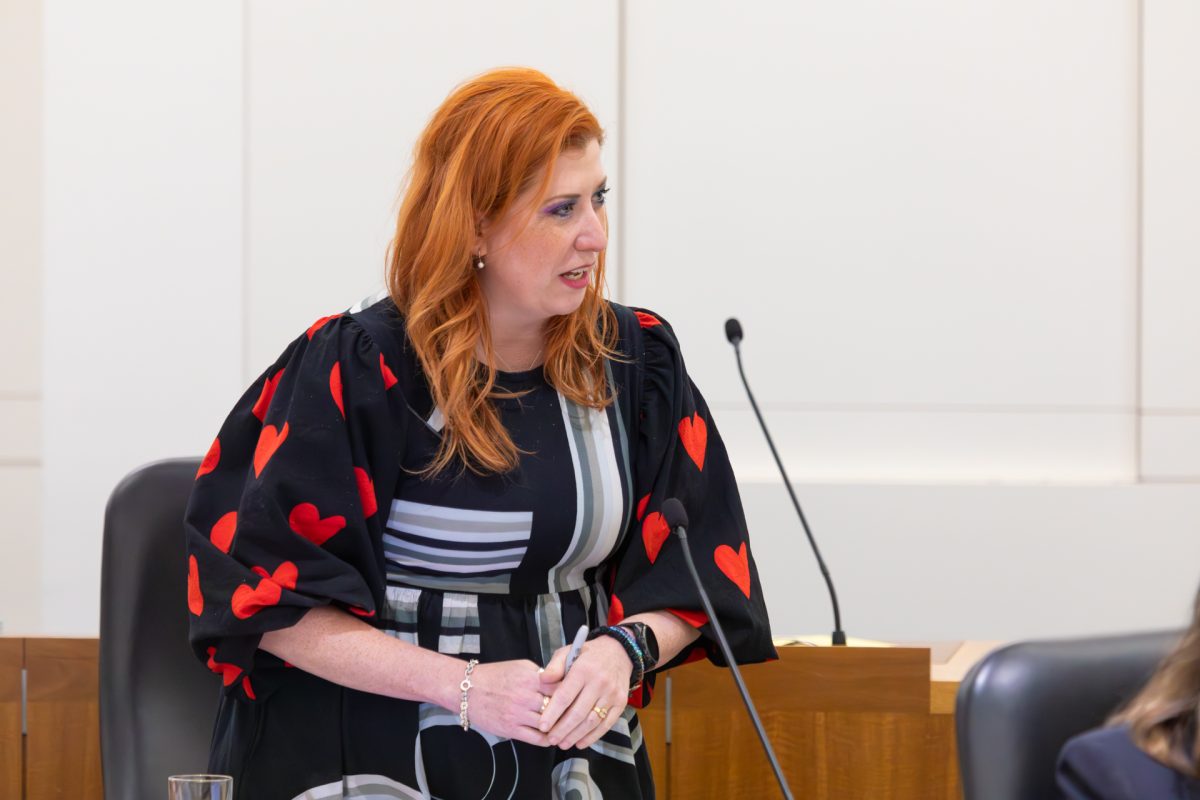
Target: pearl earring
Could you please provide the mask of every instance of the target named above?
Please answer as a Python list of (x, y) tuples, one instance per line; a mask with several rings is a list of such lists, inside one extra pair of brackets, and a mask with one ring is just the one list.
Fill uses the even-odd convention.
[(483, 255), (478, 255), (475, 264), (475, 270), (482, 270), (486, 267)]

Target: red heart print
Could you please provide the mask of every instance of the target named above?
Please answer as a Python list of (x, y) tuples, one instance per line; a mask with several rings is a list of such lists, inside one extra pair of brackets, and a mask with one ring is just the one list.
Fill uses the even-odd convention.
[(196, 474), (197, 479), (214, 471), (219, 464), (220, 456), (220, 443), (219, 437), (214, 440), (202, 461)]
[(380, 368), (384, 383), (385, 391), (391, 388), (398, 383), (398, 380), (390, 368), (386, 365), (383, 354), (380, 352)]
[(688, 610), (669, 608), (668, 611), (696, 628), (700, 628), (709, 622), (709, 618), (703, 611)]
[(326, 316), (317, 320), (306, 330), (307, 339), (312, 340), (314, 334), (332, 320), (336, 319), (343, 315), (339, 314), (332, 315)]
[(685, 449), (700, 470), (703, 470), (707, 441), (707, 428), (705, 420), (697, 413), (690, 417), (686, 417), (681, 420), (678, 427), (679, 435)]
[(204, 601), (199, 582), (198, 563), (195, 555), (190, 555), (189, 560), (188, 585), (188, 607), (190, 612), (194, 615), (199, 616), (203, 613)]
[(649, 313), (638, 311), (634, 313), (641, 327), (647, 328), (662, 324), (661, 321)]
[(649, 561), (653, 564), (658, 556), (662, 546), (670, 533), (670, 529), (664, 517), (658, 512), (650, 512), (642, 523), (642, 538)]
[(218, 662), (215, 658), (216, 647), (207, 647), (207, 653), (209, 657), (207, 663), (208, 668), (213, 672), (222, 676), (223, 685), (228, 686), (235, 682), (242, 670), (234, 664)]
[(368, 611), (361, 608), (351, 606), (347, 608), (352, 614), (364, 618), (370, 618), (375, 616), (375, 610)]
[(639, 500), (637, 507), (636, 518), (640, 521), (643, 517), (650, 498), (650, 494), (647, 494)]
[(288, 436), (288, 424), (286, 421), (281, 430), (272, 425), (265, 425), (260, 434), (256, 447), (253, 460), (255, 473), (255, 478), (260, 477), (262, 472), (266, 465)]
[(340, 371), (340, 362), (335, 362), (331, 370), (329, 378), (329, 386), (332, 397), (340, 412), (343, 418), (345, 417), (342, 383)]
[(224, 553), (228, 553), (230, 549), (236, 530), (237, 522), (237, 510), (225, 514), (215, 523), (210, 532), (210, 539), (214, 546)]
[(252, 571), (261, 576), (262, 580), (253, 588), (246, 584), (239, 585), (231, 598), (231, 610), (238, 619), (247, 619), (265, 608), (277, 605), (281, 598), (283, 588), (294, 589), (298, 575), (298, 570), (293, 562), (283, 562), (272, 574), (268, 574), (265, 569), (259, 566), (253, 567)]
[(377, 504), (373, 482), (368, 473), (363, 468), (355, 467), (354, 472), (357, 487), (363, 512), (364, 518), (369, 518), (377, 512)]
[(616, 594), (612, 594), (607, 619), (607, 625), (612, 626), (618, 624), (625, 616), (622, 602)]
[(254, 416), (258, 418), (260, 422), (265, 421), (265, 417), (270, 404), (285, 370), (282, 369), (273, 376), (265, 380), (260, 396), (252, 409)]
[(320, 546), (346, 526), (346, 521), (343, 516), (337, 515), (321, 518), (318, 509), (314, 504), (306, 502), (296, 505), (292, 510), (289, 516), (289, 524), (293, 531), (316, 545)]
[(751, 593), (751, 585), (746, 542), (742, 541), (738, 551), (727, 545), (719, 545), (714, 552), (714, 559), (718, 568), (749, 598)]
[(249, 676), (245, 676), (242, 680), (242, 688), (247, 697), (251, 700), (257, 700), (250, 681)]

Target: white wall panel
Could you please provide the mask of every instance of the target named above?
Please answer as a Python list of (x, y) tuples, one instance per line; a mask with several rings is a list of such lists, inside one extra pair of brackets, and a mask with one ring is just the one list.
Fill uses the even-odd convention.
[[(1040, 487), (845, 486), (802, 484), (795, 487), (835, 580), (848, 635), (888, 640), (1016, 639), (1083, 635), (1186, 626), (1200, 574), (1200, 487), (1159, 485)], [(742, 485), (750, 535), (775, 631), (780, 634), (829, 633), (832, 619), (824, 586), (782, 485), (777, 482)]]
[[(19, 463), (27, 465), (37, 465), (41, 458), (41, 400), (36, 398), (16, 398), (6, 397), (0, 392), (0, 463)], [(3, 525), (0, 523), (0, 537), (3, 537)]]
[(0, 624), (5, 635), (41, 632), (42, 583), (40, 579), (41, 547), (41, 468), (34, 466), (7, 466), (0, 463), (0, 508), (4, 509), (3, 525), (0, 531), (0, 590)]
[(242, 206), (242, 4), (227, 0), (192, 7), (135, 0), (98, 4), (68, 0), (47, 0), (45, 7), (45, 146), (44, 535), (42, 543), (44, 631), (50, 634), (95, 634), (98, 621), (99, 559), (104, 503), (118, 479), (139, 464), (162, 457), (202, 453), (240, 390)]
[(42, 182), (41, 175), (42, 136), (41, 113), (42, 65), (41, 4), (38, 0), (7, 0), (0, 4), (0, 107), (5, 114), (0, 150), (0, 325), (0, 341), (5, 343), (4, 371), (0, 374), (0, 399), (15, 392), (27, 397), (41, 394), (40, 332), (41, 322), (40, 292), (41, 288), (40, 247)]
[[(724, 317), (740, 315), (758, 368), (752, 376), (766, 406), (791, 403), (982, 407), (989, 412), (1093, 411), (1132, 414), (1136, 395), (1137, 21), (1134, 3), (1068, 2), (760, 4), (756, 13), (731, 14), (722, 6), (676, 2), (629, 3), (627, 131), (626, 279), (630, 301), (653, 307), (672, 321), (685, 345), (691, 369), (717, 403), (742, 402), (728, 351), (717, 346)], [(1133, 443), (1118, 425), (1105, 449), (1133, 458)], [(862, 477), (877, 474), (863, 452)]]
[[(806, 481), (865, 482), (863, 474), (869, 467), (870, 482), (950, 484), (971, 483), (1113, 483), (1133, 481), (1135, 460), (1132, 448), (1134, 417), (1128, 414), (963, 412), (951, 409), (920, 411), (888, 410), (801, 410), (770, 408), (763, 413), (791, 478)], [(775, 480), (779, 474), (752, 410), (733, 407), (712, 409), (740, 481)]]
[(1200, 482), (1200, 413), (1192, 414), (1149, 414), (1142, 418), (1142, 477), (1148, 480), (1188, 480)]
[(448, 93), (463, 80), (497, 65), (535, 66), (584, 98), (609, 132), (605, 160), (613, 177), (617, 166), (617, 3), (605, 2), (582, 6), (535, 0), (493, 5), (459, 0), (434, 4), (405, 3), (260, 0), (249, 5), (248, 146), (247, 381), (272, 362), (284, 345), (317, 317), (342, 310), (382, 286), (385, 251), (393, 231), (398, 190), (419, 131)]
[[(1143, 360), (1143, 405), (1150, 410), (1200, 410), (1200, 262), (1200, 161), (1195, 144), (1200, 140), (1200, 64), (1200, 4), (1186, 0), (1146, 0), (1145, 9), (1144, 125)], [(1160, 456), (1149, 451), (1146, 458), (1154, 460)]]

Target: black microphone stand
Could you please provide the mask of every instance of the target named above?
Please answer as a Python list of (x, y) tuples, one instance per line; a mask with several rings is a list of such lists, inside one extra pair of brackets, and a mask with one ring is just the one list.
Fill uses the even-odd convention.
[(846, 646), (846, 635), (842, 629), (839, 604), (830, 573), (823, 559), (783, 464), (767, 428), (763, 417), (752, 393), (745, 375), (740, 350), (740, 343), (743, 336), (740, 323), (734, 317), (726, 321), (725, 328), (727, 338), (734, 347), (738, 370), (746, 392), (754, 412), (763, 431), (771, 452), (782, 476), (784, 484), (798, 515), (822, 574), (827, 585), (833, 608), (835, 630), (832, 633), (832, 644), (836, 646)]
[(686, 564), (696, 585), (705, 612), (717, 637), (719, 646), (733, 676), (739, 692), (767, 756), (784, 797), (788, 800), (793, 800), (793, 796), (745, 684), (717, 616), (694, 564), (690, 551), (686, 531), (687, 517), (681, 503), (676, 498), (670, 498), (663, 504), (663, 514), (681, 541)]

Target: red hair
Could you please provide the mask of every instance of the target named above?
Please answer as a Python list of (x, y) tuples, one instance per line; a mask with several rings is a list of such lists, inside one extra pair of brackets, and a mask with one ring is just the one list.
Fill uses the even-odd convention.
[[(387, 290), (406, 319), (407, 332), (428, 382), (430, 392), (445, 421), (440, 449), (424, 474), (435, 474), (456, 461), (481, 474), (506, 472), (516, 467), (520, 454), (489, 399), (498, 395), (487, 306), (473, 266), (479, 219), (498, 219), (513, 208), (518, 196), (541, 180), (541, 194), (548, 190), (552, 165), (564, 151), (603, 141), (603, 129), (582, 101), (536, 70), (507, 67), (487, 72), (457, 87), (437, 110), (418, 139), (388, 258)], [(604, 296), (605, 254), (597, 256), (594, 276), (577, 311), (548, 320), (545, 369), (547, 381), (571, 401), (590, 408), (604, 408), (613, 401), (606, 374), (606, 359), (616, 356), (616, 318)], [(485, 359), (480, 363), (475, 354), (481, 345)]]

